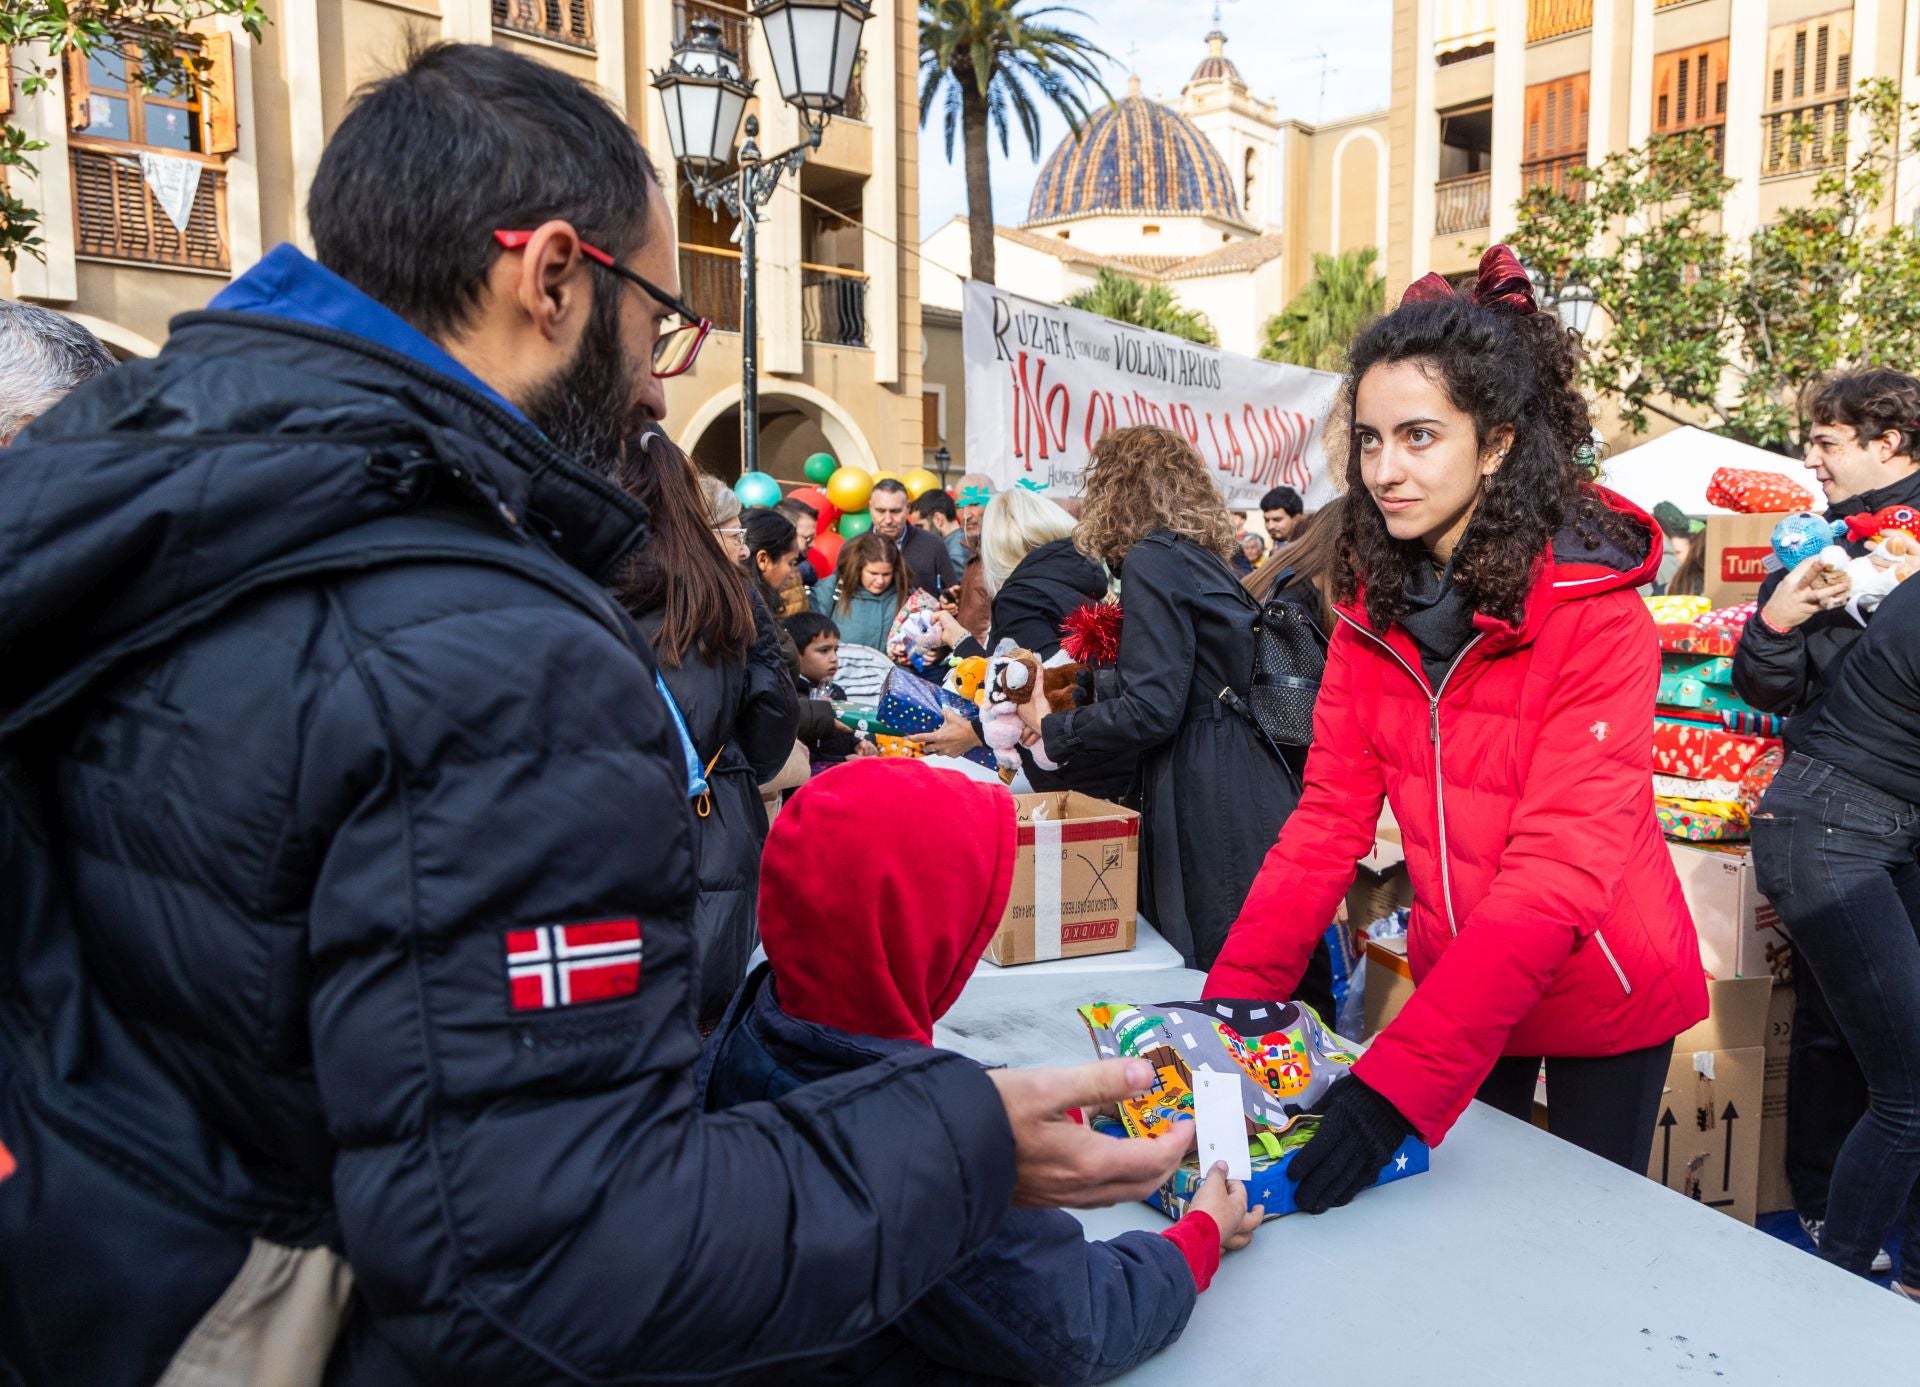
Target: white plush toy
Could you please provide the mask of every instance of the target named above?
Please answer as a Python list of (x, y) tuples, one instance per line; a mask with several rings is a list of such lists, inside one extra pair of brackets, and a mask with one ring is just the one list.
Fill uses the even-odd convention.
[[(1020, 763), (1017, 752), (1025, 726), (1019, 707), (1033, 695), (1028, 691), (1038, 678), (1039, 661), (1031, 652), (1015, 648), (1010, 640), (1004, 640), (989, 659), (981, 690), (981, 736), (1003, 769), (1016, 769)], [(1054, 771), (1058, 766), (1046, 757), (1042, 747), (1029, 748), (1037, 766)]]

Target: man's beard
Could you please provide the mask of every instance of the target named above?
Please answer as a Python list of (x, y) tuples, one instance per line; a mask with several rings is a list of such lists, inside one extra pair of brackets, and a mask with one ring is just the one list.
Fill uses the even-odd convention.
[(534, 392), (525, 409), (528, 419), (558, 447), (582, 465), (610, 479), (617, 479), (627, 439), (633, 431), (632, 404), (633, 375), (620, 338), (618, 286), (611, 293), (596, 292), (581, 343), (572, 361), (553, 378)]

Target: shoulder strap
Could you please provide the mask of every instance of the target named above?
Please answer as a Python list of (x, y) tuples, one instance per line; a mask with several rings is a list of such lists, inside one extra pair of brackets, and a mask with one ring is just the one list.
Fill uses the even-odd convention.
[(292, 550), (171, 611), (96, 652), (0, 719), (0, 747), (81, 697), (124, 663), (213, 621), (242, 602), (271, 589), (328, 576), (343, 576), (400, 564), (447, 562), (477, 564), (513, 572), (543, 587), (592, 616), (651, 665), (646, 646), (625, 612), (585, 575), (464, 510), (437, 505), (380, 517)]

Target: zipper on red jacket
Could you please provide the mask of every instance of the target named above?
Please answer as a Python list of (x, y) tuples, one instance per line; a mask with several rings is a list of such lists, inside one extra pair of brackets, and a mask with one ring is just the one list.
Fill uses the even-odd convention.
[(1443, 902), (1451, 937), (1457, 938), (1458, 926), (1451, 894), (1448, 840), (1446, 821), (1440, 716), (1440, 700), (1449, 681), (1466, 656), (1486, 635), (1478, 631), (1456, 655), (1443, 674), (1437, 687), (1430, 687), (1423, 675), (1405, 660), (1388, 642), (1366, 627), (1337, 611), (1338, 617), (1381, 647), (1410, 675), (1428, 699), (1430, 712), (1430, 739), (1433, 747), (1436, 807), (1443, 889)]

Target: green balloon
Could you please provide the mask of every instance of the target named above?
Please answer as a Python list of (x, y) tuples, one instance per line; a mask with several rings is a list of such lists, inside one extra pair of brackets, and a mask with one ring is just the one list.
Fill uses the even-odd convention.
[(823, 484), (829, 480), (839, 465), (831, 455), (824, 453), (815, 453), (807, 458), (803, 466), (804, 474), (808, 481), (818, 484)]
[(869, 510), (843, 513), (839, 518), (837, 526), (839, 534), (846, 540), (855, 539), (871, 530), (873, 522)]

